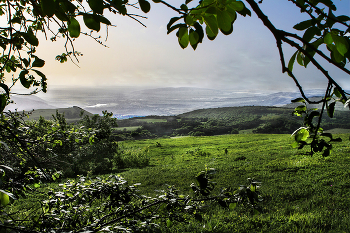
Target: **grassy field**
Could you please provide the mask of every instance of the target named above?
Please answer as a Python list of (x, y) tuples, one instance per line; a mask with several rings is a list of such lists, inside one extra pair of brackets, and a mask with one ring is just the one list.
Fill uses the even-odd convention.
[[(214, 180), (217, 184), (217, 191), (222, 187), (237, 187), (241, 184), (245, 184), (247, 179), (253, 177), (262, 182), (262, 191), (266, 197), (263, 205), (264, 213), (253, 215), (249, 208), (240, 207), (232, 211), (226, 210), (215, 206), (202, 222), (193, 221), (188, 224), (179, 224), (169, 229), (165, 227), (164, 231), (173, 232), (349, 232), (350, 226), (350, 169), (350, 148), (349, 135), (338, 135), (343, 138), (343, 142), (334, 144), (334, 149), (331, 156), (324, 158), (319, 155), (309, 156), (306, 150), (297, 150), (290, 148), (290, 135), (230, 135), (206, 137), (185, 137), (123, 142), (119, 145), (123, 147), (148, 148), (151, 159), (151, 166), (141, 169), (133, 169), (120, 173), (131, 183), (142, 183), (140, 190), (150, 195), (154, 194), (154, 190), (164, 189), (168, 185), (174, 185), (185, 193), (190, 193), (190, 185), (194, 180), (195, 175), (207, 166), (217, 170)], [(227, 147), (228, 154), (224, 154)]]
[[(175, 223), (171, 226), (161, 225), (161, 232), (349, 232), (350, 226), (350, 147), (349, 134), (336, 135), (342, 138), (343, 142), (334, 143), (334, 148), (330, 156), (325, 158), (318, 155), (309, 156), (306, 149), (300, 150), (292, 149), (290, 145), (290, 135), (254, 134), (241, 134), (204, 137), (181, 137), (119, 142), (119, 146), (126, 150), (147, 150), (151, 160), (149, 167), (125, 170), (120, 173), (130, 184), (141, 183), (139, 189), (142, 194), (154, 196), (157, 190), (165, 189), (169, 185), (173, 185), (184, 194), (191, 194), (190, 184), (195, 181), (195, 176), (206, 167), (217, 169), (213, 179), (217, 184), (215, 190), (219, 191), (222, 187), (238, 188), (240, 184), (246, 184), (247, 178), (254, 178), (262, 183), (261, 190), (265, 199), (261, 205), (263, 212), (258, 214), (254, 213), (249, 207), (238, 206), (233, 210), (227, 210), (215, 205), (210, 207), (202, 222), (192, 219), (188, 219), (188, 223)], [(17, 203), (25, 203), (25, 199)]]

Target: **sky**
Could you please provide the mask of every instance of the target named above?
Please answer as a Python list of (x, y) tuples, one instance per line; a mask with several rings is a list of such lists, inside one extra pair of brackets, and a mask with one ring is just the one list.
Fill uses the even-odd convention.
[[(141, 20), (148, 28), (144, 27), (132, 19), (112, 14), (107, 15), (110, 20), (117, 27), (108, 27), (108, 40), (104, 42), (109, 48), (103, 47), (90, 38), (81, 36), (75, 40), (75, 49), (84, 54), (79, 59), (79, 67), (70, 62), (62, 64), (55, 60), (55, 56), (64, 52), (64, 39), (55, 42), (40, 40), (38, 55), (46, 61), (45, 67), (41, 69), (48, 78), (49, 89), (58, 86), (81, 87), (112, 86), (121, 87), (125, 86), (144, 87), (194, 87), (220, 89), (263, 91), (269, 92), (284, 91), (297, 91), (296, 86), (290, 77), (286, 74), (282, 74), (278, 51), (273, 36), (252, 11), (252, 17), (239, 15), (234, 25), (233, 34), (226, 36), (220, 34), (213, 42), (205, 38), (195, 51), (190, 47), (183, 49), (179, 46), (175, 32), (167, 35), (166, 26), (170, 18), (177, 16), (177, 13), (163, 5), (151, 2), (151, 11), (144, 15), (149, 18)], [(265, 0), (259, 6), (277, 28), (297, 33), (292, 27), (298, 22), (308, 19), (306, 15), (301, 13), (292, 3), (286, 0)], [(306, 69), (295, 64), (295, 72), (301, 84), (306, 88), (326, 88), (325, 78), (314, 68), (310, 66)], [(341, 72), (336, 68), (325, 63), (321, 63), (345, 89), (350, 89), (349, 75)], [(350, 0), (334, 0), (338, 10), (335, 15), (350, 15)], [(284, 46), (287, 63), (295, 50)], [(185, 1), (176, 0), (167, 1), (176, 6)], [(107, 32), (101, 27), (101, 34), (103, 42)]]

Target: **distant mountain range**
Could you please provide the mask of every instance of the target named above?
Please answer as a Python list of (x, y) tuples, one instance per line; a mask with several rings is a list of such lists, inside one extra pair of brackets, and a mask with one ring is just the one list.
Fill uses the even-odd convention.
[[(49, 90), (48, 94), (44, 94), (29, 96), (12, 95), (11, 99), (16, 103), (8, 105), (5, 110), (19, 110), (48, 109), (65, 108), (75, 106), (79, 106), (83, 109), (94, 114), (100, 114), (105, 110), (114, 113), (116, 118), (127, 118), (133, 116), (162, 115), (176, 115), (198, 109), (241, 106), (283, 106), (292, 107), (295, 105), (290, 105), (291, 100), (302, 96), (297, 92), (282, 92), (265, 94), (261, 93), (238, 92), (226, 90), (219, 90), (196, 88), (164, 88), (146, 89), (114, 88), (96, 88), (74, 89), (70, 88)], [(307, 96), (312, 97), (323, 95), (322, 90), (313, 90), (307, 92)], [(338, 109), (342, 109), (341, 104)]]

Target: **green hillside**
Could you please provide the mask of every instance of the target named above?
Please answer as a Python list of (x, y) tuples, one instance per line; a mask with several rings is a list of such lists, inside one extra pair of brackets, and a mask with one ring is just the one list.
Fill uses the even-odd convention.
[[(116, 133), (118, 140), (127, 139), (137, 139), (166, 136), (206, 136), (226, 134), (259, 133), (290, 134), (303, 125), (303, 118), (293, 115), (293, 108), (264, 106), (244, 106), (242, 107), (232, 107), (205, 109), (201, 109), (182, 114), (175, 116), (150, 116), (142, 118), (135, 118), (120, 120), (117, 122), (121, 130), (116, 129)], [(326, 112), (323, 116), (322, 127), (325, 131), (344, 133), (349, 132), (350, 126), (349, 118), (350, 116), (350, 111), (336, 111), (333, 119), (329, 118)]]
[(93, 114), (77, 106), (75, 106), (68, 108), (48, 109), (40, 109), (29, 112), (29, 116), (28, 120), (38, 120), (41, 116), (45, 118), (46, 119), (53, 119), (52, 115), (56, 115), (56, 109), (60, 114), (64, 114), (65, 118), (66, 118), (67, 122), (71, 123), (76, 122), (82, 119), (82, 114), (92, 116)]

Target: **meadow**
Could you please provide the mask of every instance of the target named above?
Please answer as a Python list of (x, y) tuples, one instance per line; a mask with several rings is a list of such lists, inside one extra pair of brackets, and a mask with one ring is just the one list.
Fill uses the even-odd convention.
[(206, 167), (215, 168), (216, 173), (213, 179), (217, 184), (216, 190), (229, 186), (235, 188), (246, 183), (247, 178), (254, 178), (262, 183), (261, 190), (264, 195), (263, 212), (255, 215), (249, 208), (238, 208), (234, 210), (226, 210), (217, 206), (209, 212), (203, 222), (192, 221), (188, 224), (180, 224), (163, 231), (174, 232), (349, 232), (350, 226), (350, 169), (350, 143), (348, 134), (336, 135), (342, 138), (343, 142), (335, 143), (332, 153), (328, 158), (317, 155), (310, 156), (307, 149), (300, 150), (292, 149), (290, 145), (290, 135), (251, 134), (247, 135), (228, 135), (204, 137), (179, 137), (167, 139), (159, 139), (121, 142), (122, 147), (147, 147), (151, 159), (150, 166), (142, 169), (132, 169), (121, 173), (130, 183), (141, 183), (140, 190), (150, 195), (156, 190), (164, 189), (166, 185), (172, 185), (186, 193), (190, 192), (190, 185), (197, 173)]
[[(154, 196), (171, 185), (185, 195), (191, 194), (190, 184), (195, 182), (195, 177), (198, 173), (206, 168), (214, 168), (216, 172), (211, 180), (217, 182), (213, 193), (218, 192), (224, 187), (231, 187), (235, 189), (242, 185), (246, 184), (248, 177), (262, 182), (260, 190), (263, 195), (263, 201), (260, 205), (262, 211), (258, 213), (248, 206), (237, 205), (234, 209), (226, 209), (216, 204), (209, 205), (202, 221), (190, 218), (184, 223), (171, 222), (172, 224), (160, 223), (160, 232), (349, 232), (350, 226), (350, 169), (350, 147), (349, 134), (338, 134), (344, 141), (334, 143), (331, 155), (326, 157), (316, 154), (310, 156), (306, 147), (301, 150), (294, 149), (290, 146), (291, 140), (290, 135), (258, 134), (239, 134), (215, 136), (162, 138), (119, 142), (118, 146), (125, 151), (133, 151), (134, 155), (138, 153), (146, 154), (151, 160), (147, 167), (121, 170), (119, 174), (127, 180), (129, 184), (142, 183), (138, 187), (140, 194)], [(12, 206), (13, 211), (27, 201), (25, 199)], [(57, 182), (49, 185), (49, 187), (58, 187)]]

